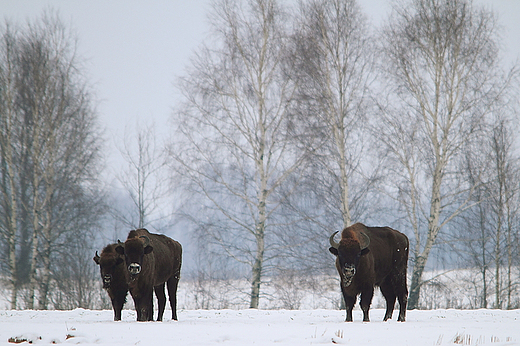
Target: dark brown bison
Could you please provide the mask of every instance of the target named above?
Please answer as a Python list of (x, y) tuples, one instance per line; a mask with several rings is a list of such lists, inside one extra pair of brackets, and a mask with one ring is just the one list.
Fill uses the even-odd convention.
[(373, 295), (375, 286), (379, 286), (387, 304), (386, 313), (384, 317), (384, 321), (391, 319), (397, 296), (399, 301), (400, 309), (398, 321), (405, 321), (408, 291), (407, 286), (407, 267), (409, 243), (407, 236), (389, 227), (367, 227), (361, 223), (357, 223), (343, 230), (339, 243), (334, 241), (335, 232), (329, 238), (331, 246), (328, 250), (336, 256), (336, 267), (340, 275), (341, 287), (346, 306), (346, 322), (352, 322), (352, 310), (355, 304), (357, 295), (361, 293), (360, 305), (363, 312), (363, 321), (369, 321), (369, 310)]
[(108, 244), (102, 251), (100, 257), (96, 250), (94, 260), (100, 267), (101, 276), (103, 283), (103, 287), (107, 292), (110, 298), (114, 312), (114, 321), (121, 321), (121, 312), (126, 300), (128, 290), (128, 286), (125, 273), (124, 258), (114, 250), (118, 244)]
[(119, 254), (124, 255), (127, 270), (125, 270), (130, 292), (134, 301), (138, 321), (153, 321), (153, 293), (154, 289), (158, 300), (158, 321), (162, 321), (166, 300), (164, 288), (166, 282), (172, 311), (172, 319), (177, 320), (176, 307), (176, 294), (180, 273), (182, 257), (182, 248), (179, 243), (164, 235), (151, 234), (145, 229), (138, 229), (129, 232), (126, 242), (120, 243), (115, 249)]

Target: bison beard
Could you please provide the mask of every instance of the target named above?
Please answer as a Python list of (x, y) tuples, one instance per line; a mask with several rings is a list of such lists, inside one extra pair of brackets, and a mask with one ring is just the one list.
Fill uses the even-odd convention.
[(131, 230), (124, 244), (120, 242), (116, 249), (119, 254), (124, 255), (126, 268), (125, 273), (137, 313), (137, 321), (153, 321), (153, 290), (158, 298), (158, 313), (157, 320), (162, 321), (166, 301), (165, 284), (167, 284), (172, 314), (172, 319), (177, 320), (176, 307), (176, 295), (182, 259), (182, 248), (179, 243), (163, 235), (151, 234), (145, 229)]
[(336, 232), (329, 237), (330, 245), (329, 251), (336, 256), (336, 267), (340, 276), (341, 288), (346, 307), (346, 322), (352, 322), (352, 311), (358, 294), (361, 294), (360, 306), (363, 312), (363, 321), (369, 322), (369, 310), (373, 295), (375, 286), (379, 286), (386, 301), (387, 307), (384, 321), (391, 318), (397, 297), (399, 301), (400, 309), (398, 321), (405, 321), (406, 308), (408, 292), (406, 279), (409, 242), (405, 235), (388, 227), (367, 227), (360, 222), (343, 230), (340, 242), (336, 243), (334, 239)]

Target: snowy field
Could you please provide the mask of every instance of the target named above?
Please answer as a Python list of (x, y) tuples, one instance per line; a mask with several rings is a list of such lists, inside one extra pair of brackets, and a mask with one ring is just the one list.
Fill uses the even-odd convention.
[[(520, 345), (520, 310), (505, 311), (497, 310), (450, 310), (408, 311), (407, 322), (399, 323), (394, 320), (381, 322), (385, 310), (379, 309), (371, 310), (371, 322), (363, 323), (360, 309), (354, 310), (354, 323), (344, 323), (344, 311), (334, 310), (179, 310), (179, 321), (153, 322), (136, 322), (135, 311), (123, 310), (123, 322), (112, 322), (113, 314), (111, 310), (96, 311), (77, 309), (72, 311), (22, 311), (0, 310), (0, 345), (11, 345), (16, 342), (43, 344), (116, 345), (259, 345), (378, 345), (390, 346), (419, 345)], [(165, 311), (165, 317), (171, 318), (171, 311)]]

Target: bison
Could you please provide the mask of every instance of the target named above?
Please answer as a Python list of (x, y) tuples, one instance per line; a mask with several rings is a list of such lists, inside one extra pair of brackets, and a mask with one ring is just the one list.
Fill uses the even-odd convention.
[(103, 283), (103, 287), (107, 292), (110, 298), (114, 312), (114, 321), (121, 321), (121, 312), (126, 300), (128, 289), (128, 285), (126, 279), (124, 264), (124, 258), (115, 251), (115, 249), (118, 244), (108, 244), (102, 251), (99, 257), (97, 250), (93, 259), (100, 267), (101, 276)]
[(125, 271), (130, 292), (136, 308), (138, 321), (153, 321), (153, 293), (154, 289), (158, 300), (158, 321), (162, 321), (166, 300), (164, 289), (166, 282), (172, 311), (172, 319), (177, 321), (176, 306), (176, 295), (182, 260), (182, 248), (179, 243), (164, 235), (153, 234), (144, 229), (131, 230), (124, 244), (120, 242), (115, 249), (119, 254), (124, 256), (126, 267)]
[(355, 304), (357, 295), (361, 293), (360, 305), (363, 312), (363, 321), (369, 322), (369, 310), (373, 295), (375, 286), (379, 286), (387, 305), (384, 321), (391, 319), (397, 296), (399, 301), (400, 309), (398, 320), (404, 322), (405, 318), (408, 292), (407, 287), (407, 267), (409, 243), (407, 236), (389, 227), (367, 227), (359, 222), (342, 230), (341, 239), (338, 243), (334, 241), (334, 237), (338, 231), (332, 234), (329, 239), (331, 246), (328, 250), (336, 256), (336, 267), (340, 276), (340, 284), (346, 307), (346, 322), (352, 322), (352, 310)]

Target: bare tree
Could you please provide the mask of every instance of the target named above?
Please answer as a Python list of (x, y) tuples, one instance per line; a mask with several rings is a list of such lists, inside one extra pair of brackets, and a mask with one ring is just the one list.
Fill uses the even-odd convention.
[[(499, 68), (497, 28), (496, 19), (493, 13), (475, 6), (470, 1), (415, 0), (402, 2), (394, 7), (390, 22), (383, 30), (382, 68), (385, 73), (396, 111), (391, 112), (389, 107), (384, 107), (380, 130), (383, 135), (382, 142), (386, 144), (390, 157), (396, 164), (395, 169), (403, 179), (397, 185), (406, 200), (409, 222), (415, 234), (415, 243), (412, 250), (414, 261), (408, 308), (413, 309), (418, 306), (422, 275), (429, 255), (442, 227), (470, 205), (470, 197), (475, 187), (456, 179), (458, 172), (455, 160), (472, 137), (482, 135), (481, 126), (484, 118), (500, 100), (500, 94), (511, 85), (511, 75), (503, 77)], [(400, 134), (414, 140), (412, 146), (400, 139)]]
[(16, 160), (17, 155), (16, 142), (16, 129), (19, 125), (19, 120), (15, 113), (16, 83), (16, 33), (12, 29), (10, 25), (6, 25), (2, 33), (0, 48), (1, 53), (0, 60), (0, 152), (1, 160), (0, 164), (1, 188), (1, 211), (0, 228), (2, 235), (6, 241), (7, 247), (6, 251), (7, 255), (8, 273), (11, 290), (11, 308), (16, 309), (17, 303), (18, 279), (18, 273), (16, 257), (16, 241), (18, 234), (18, 227), (17, 223), (19, 208), (16, 183), (19, 172)]
[(211, 240), (221, 245), (225, 252), (251, 269), (250, 307), (258, 309), (261, 284), (266, 262), (275, 256), (272, 217), (281, 202), (276, 193), (300, 167), (303, 161), (303, 154), (292, 145), (287, 133), (288, 106), (295, 91), (294, 83), (286, 78), (283, 70), (286, 54), (288, 13), (274, 0), (251, 0), (247, 2), (224, 0), (214, 3), (211, 24), (214, 33), (213, 44), (208, 44), (199, 50), (192, 61), (186, 77), (180, 79), (179, 86), (185, 100), (183, 107), (175, 114), (179, 122), (175, 140), (170, 147), (170, 155), (176, 164), (177, 172), (190, 179), (193, 193), (203, 196), (198, 205), (197, 218), (192, 217), (199, 225), (204, 241)]
[(500, 115), (491, 130), (490, 141), (489, 160), (492, 174), (487, 185), (489, 197), (489, 211), (492, 222), (490, 226), (494, 237), (495, 293), (495, 308), (503, 308), (501, 271), (505, 267), (506, 273), (505, 291), (507, 291), (506, 300), (507, 309), (511, 309), (511, 294), (513, 286), (511, 274), (513, 259), (513, 251), (518, 250), (514, 243), (514, 227), (519, 215), (518, 205), (519, 193), (518, 180), (520, 171), (519, 158), (514, 154), (512, 124), (509, 120)]
[(300, 137), (307, 148), (313, 148), (308, 138), (317, 138), (312, 157), (313, 163), (321, 167), (320, 174), (312, 179), (316, 189), (327, 191), (321, 195), (321, 202), (339, 209), (343, 228), (349, 226), (352, 220), (352, 208), (366, 193), (367, 183), (364, 178), (369, 175), (363, 172), (368, 161), (367, 148), (369, 133), (366, 128), (369, 90), (370, 85), (374, 77), (374, 44), (368, 30), (367, 21), (355, 0), (312, 0), (300, 3), (300, 11), (297, 21), (297, 29), (294, 35), (294, 55), (292, 59), (293, 73), (297, 76), (298, 82), (297, 102), (295, 106), (297, 126), (306, 128), (305, 135)]
[[(476, 205), (459, 216), (457, 229), (461, 231), (455, 235), (454, 240), (460, 243), (457, 249), (465, 261), (460, 264), (468, 264), (479, 269), (481, 278), (478, 286), (481, 290), (480, 297), (480, 308), (488, 308), (488, 297), (494, 293), (494, 301), (492, 305), (496, 308), (511, 307), (511, 294), (515, 289), (516, 284), (512, 274), (513, 263), (518, 259), (514, 254), (518, 249), (515, 240), (518, 235), (515, 229), (518, 222), (519, 212), (518, 208), (519, 192), (517, 184), (519, 171), (519, 160), (513, 135), (517, 122), (516, 117), (506, 117), (504, 111), (497, 110), (489, 121), (486, 132), (487, 136), (468, 147), (465, 160), (465, 177), (476, 186), (472, 199)], [(481, 184), (474, 184), (477, 179)]]
[[(3, 219), (8, 220), (10, 227), (8, 233), (15, 236), (16, 243), (9, 250), (12, 257), (12, 251), (18, 252), (17, 259), (16, 281), (12, 280), (14, 286), (21, 284), (20, 273), (27, 273), (29, 282), (26, 305), (30, 308), (35, 308), (36, 291), (39, 299), (39, 308), (47, 308), (52, 275), (53, 259), (59, 247), (67, 245), (65, 234), (73, 233), (82, 239), (82, 230), (71, 228), (73, 222), (79, 219), (92, 221), (98, 219), (100, 210), (95, 208), (88, 212), (78, 206), (94, 201), (99, 204), (102, 194), (96, 191), (95, 178), (99, 171), (100, 132), (97, 127), (92, 98), (81, 73), (80, 64), (76, 55), (76, 40), (55, 14), (46, 12), (39, 20), (31, 22), (11, 36), (12, 68), (5, 64), (14, 74), (9, 73), (10, 99), (7, 116), (1, 120), (9, 125), (2, 137), (9, 138), (9, 142), (2, 141), (2, 160), (5, 164), (2, 173), (4, 210)], [(17, 306), (15, 286), (12, 299), (13, 309)], [(20, 263), (28, 267), (22, 272)]]
[(456, 219), (457, 225), (456, 229), (461, 231), (453, 233), (457, 244), (460, 244), (460, 249), (456, 248), (457, 253), (462, 254), (463, 262), (467, 263), (478, 271), (480, 276), (475, 287), (476, 293), (479, 298), (478, 308), (488, 308), (489, 282), (489, 274), (492, 265), (493, 251), (491, 247), (492, 236), (489, 224), (490, 222), (487, 200), (487, 187), (485, 183), (485, 172), (491, 169), (487, 155), (489, 148), (488, 143), (479, 141), (473, 145), (467, 145), (464, 162), (465, 168), (463, 173), (471, 186), (476, 186), (475, 190), (471, 198), (474, 206), (463, 213)]
[[(160, 222), (166, 217), (159, 214), (165, 210), (159, 210), (165, 205), (165, 198), (168, 192), (167, 183), (164, 173), (166, 163), (163, 150), (157, 144), (157, 137), (155, 129), (155, 125), (143, 126), (136, 124), (136, 134), (132, 135), (125, 131), (123, 146), (119, 151), (128, 165), (128, 167), (119, 174), (117, 178), (127, 193), (132, 203), (132, 210), (113, 210), (117, 218), (130, 228), (143, 228), (152, 225), (157, 229), (161, 228)], [(137, 220), (133, 219), (137, 213)]]

